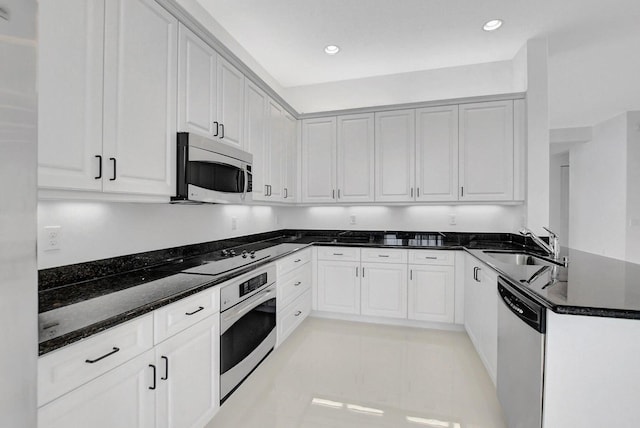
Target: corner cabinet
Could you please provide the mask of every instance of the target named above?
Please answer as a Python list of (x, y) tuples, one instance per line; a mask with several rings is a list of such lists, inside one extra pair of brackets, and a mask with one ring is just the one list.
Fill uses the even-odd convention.
[(317, 119), (307, 119), (302, 121), (302, 143), (301, 147), (302, 153), (302, 202), (315, 203), (321, 203), (334, 202), (336, 197), (336, 117)]
[(39, 124), (39, 187), (44, 189), (83, 190), (98, 192), (169, 196), (175, 192), (175, 158), (177, 83), (177, 43), (178, 21), (153, 0), (93, 0), (88, 2), (69, 0), (62, 2), (46, 0), (40, 2), (40, 35), (44, 41), (39, 50), (39, 115), (42, 119)]
[(514, 199), (514, 104), (513, 100), (499, 101), (460, 105), (459, 147), (460, 165), (460, 191), (459, 200), (464, 201), (509, 201)]

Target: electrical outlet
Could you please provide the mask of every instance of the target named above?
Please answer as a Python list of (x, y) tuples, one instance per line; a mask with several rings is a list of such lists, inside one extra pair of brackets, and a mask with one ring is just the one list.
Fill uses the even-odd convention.
[(356, 223), (356, 217), (355, 215), (351, 215), (350, 218), (350, 225), (355, 225)]
[(455, 225), (457, 224), (456, 215), (454, 214), (450, 214), (449, 217), (449, 225)]
[(237, 228), (237, 217), (232, 217), (231, 220), (231, 230), (236, 230)]
[(45, 226), (44, 229), (44, 251), (52, 251), (61, 249), (60, 244), (61, 230), (61, 226)]

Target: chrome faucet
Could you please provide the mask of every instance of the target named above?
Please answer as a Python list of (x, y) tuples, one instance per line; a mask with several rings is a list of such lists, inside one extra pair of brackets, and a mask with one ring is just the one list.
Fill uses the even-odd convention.
[(547, 252), (550, 257), (553, 257), (554, 260), (559, 261), (560, 257), (560, 248), (558, 236), (552, 231), (548, 227), (543, 227), (549, 234), (549, 243), (547, 243), (527, 228), (520, 229), (520, 234), (526, 237), (530, 237), (536, 244)]

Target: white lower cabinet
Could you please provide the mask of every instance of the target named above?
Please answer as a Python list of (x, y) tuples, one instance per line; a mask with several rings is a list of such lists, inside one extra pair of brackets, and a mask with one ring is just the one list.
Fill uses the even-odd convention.
[(302, 322), (309, 314), (311, 310), (311, 289), (309, 288), (301, 295), (281, 311), (278, 314), (277, 326), (278, 346), (284, 342), (288, 337)]
[(318, 310), (322, 311), (343, 313), (350, 314), (360, 314), (360, 262), (346, 261), (319, 261), (317, 267), (318, 276), (317, 287), (317, 296)]
[(408, 318), (414, 320), (428, 321), (450, 323), (454, 322), (455, 292), (454, 285), (454, 266), (409, 265), (408, 302), (409, 300)]
[(312, 266), (311, 259), (312, 249), (308, 248), (276, 262), (278, 274), (277, 287), (277, 346), (281, 345), (294, 330), (301, 324), (311, 311), (312, 298), (311, 294), (312, 284)]
[[(219, 407), (219, 316), (214, 314), (137, 356), (96, 377), (43, 406), (38, 409), (39, 428), (129, 427), (136, 428), (188, 428), (203, 427), (215, 414)], [(86, 343), (78, 343), (60, 351), (60, 354), (86, 347)], [(108, 363), (110, 357), (117, 357), (118, 351), (96, 363), (97, 368), (102, 360)], [(148, 330), (148, 340), (152, 341), (152, 333)], [(90, 364), (82, 360), (84, 365)]]
[(219, 362), (219, 316), (214, 315), (156, 346), (155, 355), (157, 378), (157, 428), (165, 428), (202, 427), (213, 417), (219, 407), (219, 385), (218, 380)]
[(399, 263), (362, 263), (361, 296), (361, 315), (378, 316), (396, 318), (407, 318), (407, 265)]
[(82, 428), (86, 427), (99, 428), (125, 427), (130, 428), (155, 428), (155, 414), (156, 392), (150, 389), (154, 384), (152, 367), (148, 363), (154, 359), (154, 351), (150, 350), (145, 353), (42, 407), (38, 411), (38, 428)]
[(498, 310), (497, 275), (493, 270), (470, 255), (467, 255), (465, 263), (464, 298), (465, 328), (492, 380), (495, 386), (497, 370), (497, 333), (498, 325), (497, 314)]

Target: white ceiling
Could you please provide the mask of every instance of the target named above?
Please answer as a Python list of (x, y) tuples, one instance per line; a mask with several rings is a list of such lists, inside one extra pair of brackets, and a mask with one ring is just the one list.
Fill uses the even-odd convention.
[[(634, 0), (344, 0), (198, 0), (225, 29), (284, 87), (298, 86), (327, 82), (512, 59), (516, 52), (528, 39), (538, 36), (549, 36), (551, 55), (639, 26), (640, 1)], [(493, 18), (501, 18), (506, 22), (501, 29), (492, 33), (482, 31), (483, 22)], [(326, 44), (338, 44), (343, 50), (333, 57), (324, 54), (323, 49)], [(601, 24), (613, 25), (609, 29)]]
[[(640, 0), (191, 0), (198, 2), (281, 87), (292, 90), (317, 84), (474, 64), (510, 60), (528, 39), (545, 36), (549, 41), (550, 124), (552, 128), (592, 125), (627, 110), (640, 109), (640, 51)], [(506, 23), (493, 34), (482, 31), (483, 22), (493, 18), (502, 18)], [(323, 53), (326, 44), (338, 44), (343, 50), (333, 57)]]

